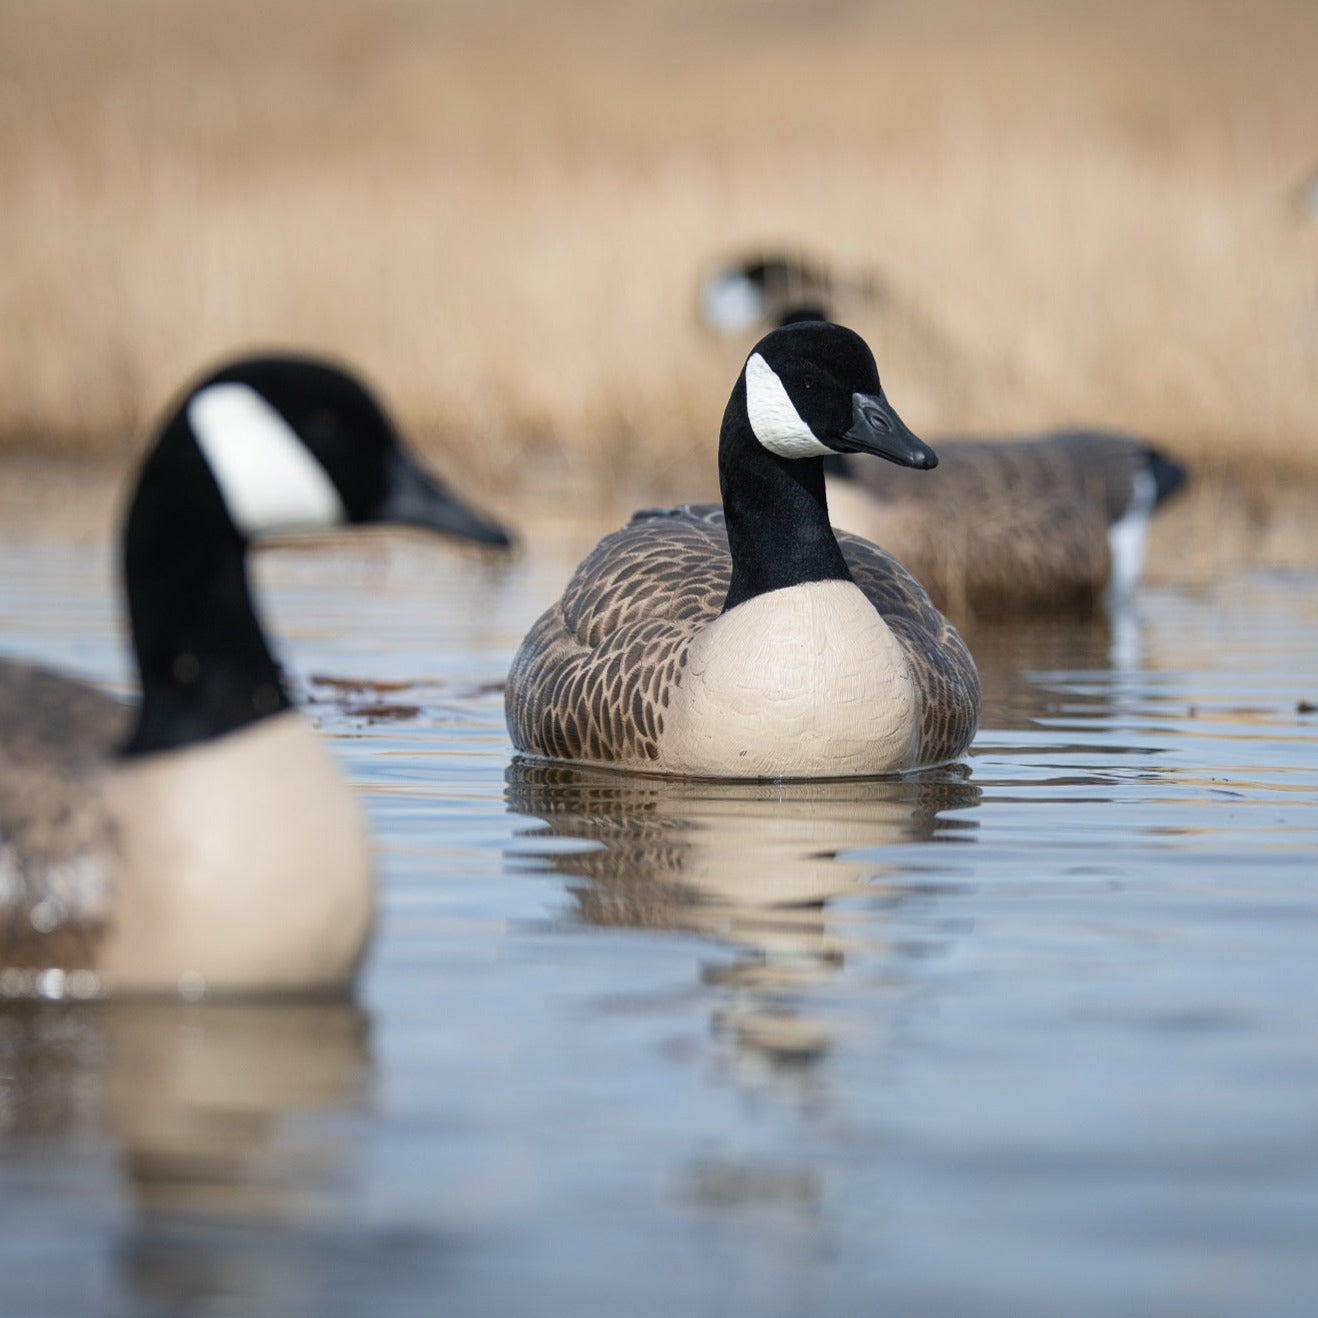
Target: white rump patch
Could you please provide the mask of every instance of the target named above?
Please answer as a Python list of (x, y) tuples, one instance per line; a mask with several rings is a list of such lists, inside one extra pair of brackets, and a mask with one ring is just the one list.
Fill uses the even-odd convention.
[(754, 353), (748, 360), (745, 370), (747, 409), (749, 420), (757, 439), (765, 448), (782, 457), (792, 459), (826, 455), (833, 451), (821, 443), (798, 413), (781, 380), (760, 354)]
[(188, 403), (188, 421), (213, 475), (235, 527), (248, 538), (279, 531), (333, 526), (346, 522), (346, 512), (330, 477), (279, 413), (251, 387), (240, 383), (220, 383), (200, 390)]
[(1110, 560), (1108, 588), (1109, 603), (1119, 603), (1133, 592), (1142, 570), (1146, 552), (1148, 526), (1156, 503), (1157, 487), (1155, 477), (1145, 466), (1134, 473), (1132, 497), (1123, 516), (1109, 525), (1107, 534)]

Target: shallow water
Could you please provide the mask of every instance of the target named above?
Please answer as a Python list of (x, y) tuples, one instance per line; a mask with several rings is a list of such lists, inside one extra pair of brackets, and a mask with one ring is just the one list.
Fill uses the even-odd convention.
[[(265, 611), (306, 697), (366, 800), (380, 851), (382, 924), (355, 1004), (11, 1006), (0, 1011), (0, 1273), (4, 1314), (706, 1314), (1311, 1315), (1318, 1284), (1318, 722), (1317, 572), (1250, 572), (1206, 588), (1150, 587), (1118, 625), (1064, 623), (971, 631), (986, 690), (984, 725), (965, 769), (864, 784), (714, 785), (510, 767), (498, 684), (523, 628), (559, 587), (584, 536), (569, 531), (505, 567), (404, 538), (262, 557)], [(0, 541), (0, 649), (49, 658), (126, 687), (105, 552), (60, 542)]]

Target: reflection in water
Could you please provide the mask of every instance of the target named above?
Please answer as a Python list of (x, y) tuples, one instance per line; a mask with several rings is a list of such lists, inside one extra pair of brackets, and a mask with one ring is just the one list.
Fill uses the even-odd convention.
[(1106, 712), (1111, 699), (1111, 687), (1090, 693), (1072, 690), (1050, 700), (1041, 674), (1075, 675), (1140, 669), (1142, 653), (1140, 619), (1128, 608), (1114, 618), (1103, 614), (1086, 617), (1062, 616), (1034, 616), (973, 622), (961, 629), (980, 672), (983, 696), (981, 729), (1020, 730), (1035, 727), (1040, 716), (1050, 714), (1063, 700), (1068, 711), (1098, 715)]
[(840, 974), (848, 948), (847, 918), (828, 906), (851, 895), (874, 895), (886, 871), (871, 860), (848, 859), (848, 852), (929, 840), (976, 826), (947, 813), (977, 805), (979, 793), (962, 769), (933, 771), (901, 778), (769, 783), (677, 780), (514, 762), (507, 775), (509, 807), (516, 813), (539, 817), (545, 826), (523, 831), (529, 839), (580, 839), (592, 846), (529, 848), (520, 852), (564, 875), (582, 918), (593, 925), (685, 930), (719, 938), (743, 951), (737, 962), (708, 970), (706, 979), (734, 992), (739, 1002), (717, 1022), (730, 1030), (739, 1046), (779, 1064), (808, 1063), (823, 1055), (832, 1039), (827, 1025), (799, 1014), (796, 993)]
[(0, 1139), (8, 1143), (57, 1137), (95, 1127), (99, 1104), (98, 1079), (106, 1064), (106, 1039), (96, 1024), (103, 1012), (98, 1006), (68, 1006), (19, 1001), (5, 1003), (0, 1010)]
[(228, 1248), (222, 1227), (242, 1233), (305, 1222), (340, 1186), (349, 1169), (326, 1118), (367, 1108), (373, 1081), (368, 1018), (358, 1006), (341, 1000), (249, 1004), (131, 1003), (15, 1005), (0, 1012), (0, 1139), (18, 1153), (27, 1145), (75, 1147), (89, 1136), (108, 1138), (116, 1149), (122, 1192), (135, 1209), (134, 1224), (119, 1244), (122, 1278), (130, 1294), (174, 1310), (176, 1305), (204, 1297), (243, 1295), (251, 1250)]
[(310, 1208), (339, 1171), (332, 1146), (317, 1140), (313, 1129), (296, 1129), (290, 1119), (309, 1113), (362, 1108), (370, 1094), (369, 1020), (357, 1006), (344, 1002), (249, 1005), (217, 1004), (192, 1009), (171, 1003), (110, 1010), (105, 1023), (111, 1062), (105, 1082), (107, 1128), (121, 1147), (124, 1167), (138, 1205), (147, 1211), (286, 1220)]

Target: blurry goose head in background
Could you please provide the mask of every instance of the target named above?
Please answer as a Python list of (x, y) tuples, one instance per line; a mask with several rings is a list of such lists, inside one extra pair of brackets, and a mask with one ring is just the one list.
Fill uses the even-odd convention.
[(701, 284), (699, 317), (706, 330), (722, 336), (740, 335), (806, 319), (831, 319), (840, 303), (870, 303), (884, 298), (882, 282), (875, 275), (836, 272), (823, 261), (782, 250), (767, 249), (720, 262), (706, 275)]
[(362, 384), (340, 367), (301, 356), (263, 356), (234, 361), (194, 385), (180, 402), (144, 461), (124, 532), (124, 577), (143, 692), (141, 717), (128, 749), (133, 754), (177, 746), (230, 730), (289, 703), (280, 683), (269, 689), (273, 666), (251, 608), (243, 557), (246, 545), (291, 532), (372, 523), (417, 527), (500, 549), (511, 543), (504, 529), (468, 508), (408, 454), (388, 416)]

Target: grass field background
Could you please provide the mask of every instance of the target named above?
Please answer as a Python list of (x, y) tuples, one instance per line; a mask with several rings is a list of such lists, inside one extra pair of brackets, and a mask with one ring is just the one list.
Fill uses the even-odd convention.
[(709, 491), (720, 410), (749, 341), (714, 341), (695, 321), (698, 278), (722, 256), (769, 245), (879, 280), (880, 297), (838, 309), (875, 346), (889, 395), (918, 432), (1014, 431), (1076, 421), (1142, 430), (1206, 469), (1255, 489), (1318, 474), (1318, 219), (1305, 213), (1299, 190), (1318, 165), (1318, 6), (1301, 0), (951, 3), (752, 0), (533, 3), (517, 0), (0, 0), (0, 449), (126, 456), (179, 383), (222, 353), (268, 345), (321, 349), (359, 365), (419, 440), (487, 491), (590, 481), (683, 493)]

